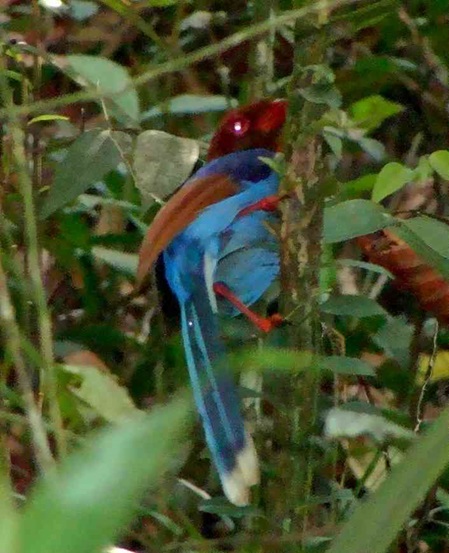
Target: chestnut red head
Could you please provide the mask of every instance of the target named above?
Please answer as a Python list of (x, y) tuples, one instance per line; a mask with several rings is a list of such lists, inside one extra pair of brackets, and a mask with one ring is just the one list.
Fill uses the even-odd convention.
[(287, 100), (264, 100), (232, 110), (224, 117), (211, 141), (208, 153), (208, 161), (232, 152), (254, 148), (264, 148), (274, 151), (279, 149), (283, 126), (286, 118)]

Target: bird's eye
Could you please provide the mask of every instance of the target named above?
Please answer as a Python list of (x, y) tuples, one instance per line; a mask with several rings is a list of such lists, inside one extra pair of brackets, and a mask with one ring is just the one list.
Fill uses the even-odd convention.
[(249, 120), (243, 117), (240, 117), (235, 119), (230, 122), (230, 129), (232, 133), (236, 136), (242, 136), (248, 131), (250, 124)]

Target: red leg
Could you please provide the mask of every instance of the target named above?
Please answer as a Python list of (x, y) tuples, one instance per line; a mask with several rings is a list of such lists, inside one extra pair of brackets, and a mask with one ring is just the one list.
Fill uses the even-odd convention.
[(274, 328), (281, 325), (283, 323), (283, 319), (278, 313), (266, 318), (259, 316), (250, 309), (223, 283), (219, 282), (214, 284), (213, 289), (216, 294), (228, 300), (237, 310), (243, 314), (258, 328), (264, 332), (268, 333)]

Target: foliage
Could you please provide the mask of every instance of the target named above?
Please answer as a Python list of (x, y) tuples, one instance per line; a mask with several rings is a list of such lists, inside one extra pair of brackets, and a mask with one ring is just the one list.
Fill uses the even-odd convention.
[[(7, 0), (1, 20), (0, 110), (2, 125), (0, 212), (0, 497), (0, 550), (12, 553), (95, 552), (119, 542), (132, 551), (256, 550), (275, 549), (337, 552), (446, 550), (449, 519), (447, 371), (449, 300), (435, 280), (420, 280), (421, 296), (406, 286), (408, 276), (366, 260), (356, 243), (357, 237), (394, 233), (441, 279), (449, 281), (448, 181), (449, 17), (443, 0), (413, 0), (409, 2), (349, 0), (247, 3), (164, 1), (67, 0), (55, 8), (45, 1)], [(179, 336), (176, 306), (159, 271), (143, 292), (134, 291), (138, 247), (159, 206), (204, 159), (207, 144), (224, 111), (267, 95), (290, 98), (291, 112), (301, 124), (293, 146), (302, 153), (315, 139), (320, 145), (316, 168), (324, 200), (319, 287), (319, 352), (297, 350), (289, 337), (311, 298), (300, 298), (283, 326), (262, 337), (244, 320), (222, 317), (231, 362), (242, 375), (242, 392), (262, 462), (262, 483), (249, 507), (234, 507), (224, 500), (200, 433), (189, 432), (187, 401), (169, 398), (188, 383)], [(301, 434), (302, 422), (289, 402), (294, 389), (294, 402), (308, 406), (308, 435)], [(280, 285), (275, 285), (257, 307), (262, 312), (276, 308)], [(294, 490), (291, 466), (303, 469), (308, 489)], [(422, 296), (441, 304), (433, 314), (423, 311)], [(317, 376), (309, 398), (303, 397), (307, 375)], [(289, 157), (272, 162), (281, 173), (288, 173)], [(306, 60), (298, 70), (292, 59)]]

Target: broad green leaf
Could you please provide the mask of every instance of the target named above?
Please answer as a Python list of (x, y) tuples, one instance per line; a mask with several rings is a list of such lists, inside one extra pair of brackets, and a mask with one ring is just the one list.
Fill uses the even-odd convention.
[(381, 315), (386, 315), (386, 311), (374, 300), (365, 296), (351, 295), (342, 295), (340, 296), (335, 296), (330, 298), (320, 306), (321, 311), (335, 315), (344, 316), (351, 316), (359, 318)]
[(320, 364), (323, 368), (331, 371), (336, 374), (345, 375), (368, 376), (375, 376), (375, 373), (371, 365), (362, 359), (343, 356), (325, 356), (320, 358)]
[(133, 160), (136, 179), (136, 184), (142, 195), (144, 206), (148, 207), (155, 200), (167, 197), (189, 177), (199, 156), (199, 145), (195, 140), (179, 137), (157, 130), (149, 130), (142, 133), (138, 136)]
[(397, 162), (391, 162), (384, 166), (378, 175), (372, 192), (372, 197), (373, 201), (378, 202), (402, 188), (403, 186), (412, 181), (414, 174), (413, 170)]
[(377, 128), (388, 118), (402, 112), (405, 108), (400, 104), (396, 103), (386, 99), (379, 95), (373, 95), (364, 98), (356, 102), (350, 106), (349, 111), (351, 117), (357, 124), (359, 126), (369, 131), (371, 131)]
[(424, 435), (412, 445), (400, 463), (393, 467), (390, 474), (374, 494), (358, 506), (334, 540), (327, 553), (385, 553), (414, 511), (423, 500), (427, 492), (449, 463), (449, 409), (445, 409)]
[(109, 422), (118, 422), (129, 416), (135, 415), (138, 411), (133, 402), (126, 389), (120, 385), (111, 373), (96, 366), (90, 366), (65, 364), (60, 366), (65, 372), (78, 377), (80, 381), (78, 385), (71, 384), (70, 388), (74, 395), (93, 408), (96, 413)]
[(116, 426), (97, 433), (82, 447), (65, 460), (60, 468), (39, 481), (24, 510), (20, 531), (21, 553), (89, 553), (98, 552), (115, 541), (131, 521), (139, 501), (148, 488), (154, 489), (167, 471), (177, 463), (185, 442), (187, 430), (188, 409), (185, 401), (175, 400), (166, 406), (153, 409), (149, 415), (140, 414)]
[(444, 180), (449, 180), (449, 151), (445, 150), (441, 150), (434, 152), (430, 155), (428, 159), (431, 166)]
[(41, 209), (40, 218), (47, 217), (58, 209), (72, 201), (112, 170), (116, 168), (122, 159), (120, 150), (116, 147), (119, 143), (117, 139), (126, 144), (131, 144), (131, 139), (126, 133), (95, 129), (82, 134), (71, 144), (64, 159), (57, 165), (53, 183)]
[(128, 275), (133, 277), (136, 275), (138, 263), (138, 255), (136, 254), (126, 253), (118, 250), (114, 250), (102, 247), (92, 247), (92, 253), (94, 257), (104, 262), (111, 267)]
[(360, 436), (369, 435), (377, 441), (382, 442), (389, 437), (400, 439), (412, 439), (416, 436), (412, 431), (390, 421), (378, 414), (365, 412), (355, 411), (349, 407), (336, 407), (329, 410), (326, 416), (325, 425), (325, 433), (328, 438), (338, 438), (342, 437), (355, 438)]
[(334, 243), (351, 239), (358, 236), (372, 233), (385, 227), (392, 224), (393, 218), (384, 211), (382, 207), (368, 200), (357, 199), (355, 200), (349, 200), (326, 208), (324, 215), (324, 223), (323, 238), (326, 243)]
[(402, 220), (402, 224), (406, 226), (423, 240), (427, 245), (441, 256), (449, 260), (449, 224), (427, 216), (420, 216), (418, 217)]
[(206, 113), (210, 112), (223, 111), (237, 106), (237, 101), (234, 99), (229, 100), (226, 96), (216, 95), (203, 95), (185, 94), (172, 98), (162, 105), (154, 107), (142, 114), (142, 121), (153, 117), (157, 117), (165, 113), (180, 115)]
[(104, 100), (107, 109), (111, 111), (112, 115), (125, 124), (137, 124), (140, 118), (140, 112), (137, 92), (126, 69), (120, 65), (108, 59), (97, 56), (83, 55), (68, 55), (65, 59), (67, 66), (62, 68), (81, 85), (90, 88), (95, 88), (98, 92), (98, 98)]
[[(415, 232), (414, 228), (409, 224), (404, 224), (405, 220), (402, 220), (400, 225), (397, 225), (391, 229), (395, 233), (409, 245), (422, 260), (430, 265), (440, 273), (445, 279), (449, 280), (449, 259), (441, 255), (431, 246), (423, 238), (419, 233)], [(436, 247), (443, 248), (443, 252), (446, 244), (434, 244)]]

